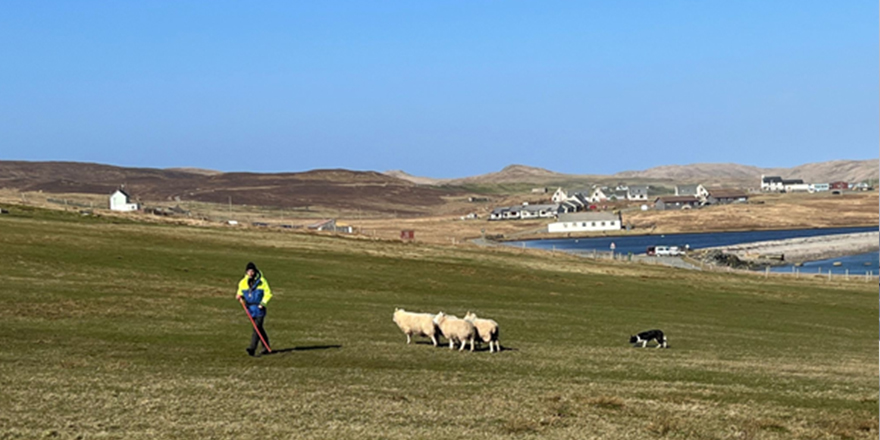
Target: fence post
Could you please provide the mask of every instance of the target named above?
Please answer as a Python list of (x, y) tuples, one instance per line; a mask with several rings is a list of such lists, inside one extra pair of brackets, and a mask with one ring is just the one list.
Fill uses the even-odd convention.
[(767, 266), (765, 268), (765, 279), (769, 277), (770, 268), (771, 267)]
[(799, 270), (796, 266), (795, 269), (796, 280), (797, 279), (799, 278)]
[(849, 279), (849, 271), (847, 268), (845, 271), (845, 280), (848, 281)]
[(828, 281), (831, 281), (832, 277), (832, 271), (833, 270), (829, 269), (828, 274)]

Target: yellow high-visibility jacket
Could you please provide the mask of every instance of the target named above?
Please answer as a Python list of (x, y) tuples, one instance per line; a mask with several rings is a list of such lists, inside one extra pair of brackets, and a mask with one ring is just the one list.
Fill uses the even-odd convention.
[(256, 286), (252, 289), (249, 285), (247, 275), (239, 283), (236, 298), (239, 299), (243, 298), (246, 301), (249, 311), (253, 317), (264, 316), (264, 311), (259, 308), (259, 304), (265, 307), (272, 297), (271, 289), (266, 279), (259, 273)]

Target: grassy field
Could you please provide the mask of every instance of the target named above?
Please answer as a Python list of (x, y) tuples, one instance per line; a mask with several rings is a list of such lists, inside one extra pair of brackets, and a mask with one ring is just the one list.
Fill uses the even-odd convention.
[[(0, 438), (329, 438), (386, 439), (453, 438), (592, 438), (823, 439), (878, 438), (877, 290), (872, 283), (833, 283), (691, 272), (610, 262), (595, 262), (535, 251), (406, 244), (260, 231), (144, 224), (9, 206), (11, 214), (0, 216), (0, 265), (5, 276), (0, 291)], [(455, 352), (421, 343), (409, 345), (390, 319), (395, 307), (463, 315), (468, 309), (500, 322), (503, 353)], [(250, 259), (260, 266), (275, 291), (265, 326), (278, 353), (256, 359), (245, 355), (250, 325), (233, 299), (235, 285)], [(668, 333), (671, 350), (634, 349), (627, 342), (630, 333), (657, 327)]]

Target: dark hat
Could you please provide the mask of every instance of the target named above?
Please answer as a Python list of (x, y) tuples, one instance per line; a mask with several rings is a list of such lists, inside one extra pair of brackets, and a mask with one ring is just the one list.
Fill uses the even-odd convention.
[(255, 264), (256, 263), (250, 262), (246, 264), (246, 271), (251, 269), (255, 271), (255, 272), (259, 272)]

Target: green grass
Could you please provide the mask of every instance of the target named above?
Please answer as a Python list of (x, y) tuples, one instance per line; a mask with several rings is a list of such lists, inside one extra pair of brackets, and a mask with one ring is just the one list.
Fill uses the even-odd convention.
[[(0, 263), (5, 277), (0, 292), (0, 438), (229, 438), (768, 438), (877, 438), (877, 296), (873, 286), (692, 272), (587, 261), (545, 253), (361, 241), (288, 233), (120, 223), (54, 212), (9, 207), (13, 214), (0, 216)], [(409, 346), (390, 318), (395, 307), (461, 315), (470, 309), (501, 324), (502, 354), (461, 353), (420, 343)], [(253, 360), (243, 352), (250, 336), (249, 324), (232, 296), (247, 260), (258, 263), (276, 292), (265, 325), (277, 354)], [(668, 333), (671, 350), (635, 349), (626, 344), (630, 333), (657, 327)]]

